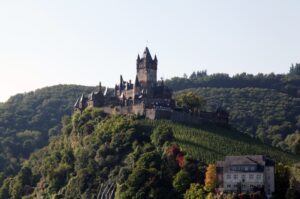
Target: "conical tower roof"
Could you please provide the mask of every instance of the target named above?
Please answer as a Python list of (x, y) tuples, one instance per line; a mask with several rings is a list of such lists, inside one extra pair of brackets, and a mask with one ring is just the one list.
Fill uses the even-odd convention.
[(147, 60), (148, 62), (148, 60), (151, 61), (152, 61), (152, 58), (149, 50), (148, 47), (146, 47), (143, 54), (143, 58)]

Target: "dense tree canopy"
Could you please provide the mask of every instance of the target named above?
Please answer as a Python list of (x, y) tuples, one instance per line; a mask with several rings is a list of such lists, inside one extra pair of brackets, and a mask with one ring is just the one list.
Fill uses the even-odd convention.
[(192, 113), (198, 112), (199, 111), (204, 108), (205, 102), (205, 101), (201, 96), (196, 94), (196, 93), (189, 91), (185, 92), (183, 92), (176, 96), (176, 102), (178, 106), (185, 108)]
[(60, 133), (61, 123), (62, 116), (71, 114), (73, 108), (74, 100), (82, 93), (86, 93), (92, 90), (92, 88), (88, 87), (72, 85), (57, 85), (59, 86), (48, 87), (24, 94), (19, 94), (12, 97), (6, 102), (0, 104), (0, 185), (1, 183), (1, 175), (7, 176), (8, 175), (14, 174), (20, 169), (20, 162), (24, 159), (28, 158), (31, 153), (37, 149), (45, 146), (48, 142), (49, 137), (55, 136)]

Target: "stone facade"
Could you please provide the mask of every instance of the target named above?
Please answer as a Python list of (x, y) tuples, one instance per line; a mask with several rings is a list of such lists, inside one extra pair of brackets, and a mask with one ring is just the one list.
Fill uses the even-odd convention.
[(262, 155), (248, 155), (244, 156), (226, 156), (224, 161), (217, 162), (217, 171), (218, 191), (223, 192), (248, 192), (261, 191), (263, 190), (267, 197), (270, 198), (275, 190), (274, 177), (274, 162)]
[(133, 114), (144, 116), (150, 119), (168, 119), (181, 122), (201, 123), (205, 121), (214, 122), (222, 124), (228, 124), (228, 113), (220, 108), (215, 112), (202, 112), (192, 115), (185, 111), (175, 106), (175, 102), (172, 98), (172, 90), (165, 85), (163, 80), (157, 82), (157, 68), (158, 62), (156, 54), (153, 59), (148, 48), (146, 47), (141, 58), (139, 54), (136, 61), (136, 76), (133, 84), (131, 80), (125, 81), (121, 74), (119, 83), (115, 85), (113, 95), (107, 94), (107, 88), (104, 92), (100, 83), (98, 91), (90, 93), (87, 97), (83, 95), (75, 102), (74, 108), (81, 111), (89, 107), (102, 107), (104, 111), (109, 114), (114, 114), (114, 113), (126, 115)]

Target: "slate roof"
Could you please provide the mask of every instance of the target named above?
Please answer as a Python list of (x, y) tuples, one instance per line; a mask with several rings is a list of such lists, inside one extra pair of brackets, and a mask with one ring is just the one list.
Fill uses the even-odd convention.
[(230, 166), (237, 165), (253, 165), (257, 166), (258, 170), (264, 170), (262, 169), (266, 166), (274, 166), (275, 164), (275, 162), (274, 161), (269, 159), (262, 155), (245, 155), (243, 156), (226, 156), (224, 161), (218, 161), (216, 164), (217, 168), (222, 168), (225, 170), (227, 170)]
[(152, 57), (148, 48), (149, 47), (146, 47), (143, 54), (143, 59), (146, 59), (148, 61), (152, 61)]
[(230, 163), (230, 165), (257, 165), (255, 164), (265, 165), (264, 155), (247, 155), (245, 156), (226, 156), (225, 161), (226, 162)]

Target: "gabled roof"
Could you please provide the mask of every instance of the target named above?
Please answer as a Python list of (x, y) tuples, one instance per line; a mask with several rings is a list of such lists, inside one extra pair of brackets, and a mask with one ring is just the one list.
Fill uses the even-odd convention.
[(245, 155), (243, 156), (226, 156), (225, 161), (225, 163), (232, 165), (255, 165), (259, 164), (261, 165), (265, 165), (265, 160), (263, 155)]

